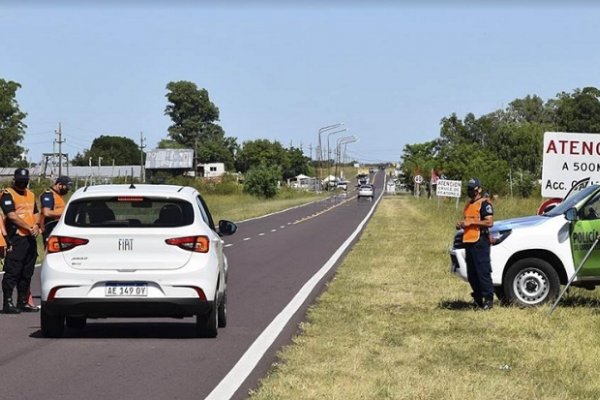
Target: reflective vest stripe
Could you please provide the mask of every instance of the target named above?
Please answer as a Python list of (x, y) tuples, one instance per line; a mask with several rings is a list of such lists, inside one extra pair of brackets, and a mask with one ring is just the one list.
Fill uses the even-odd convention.
[[(34, 193), (27, 189), (24, 195), (20, 194), (11, 188), (7, 188), (6, 191), (11, 194), (15, 207), (15, 211), (18, 217), (28, 224), (29, 227), (32, 227), (35, 223), (34, 211), (35, 207), (35, 198)], [(30, 231), (21, 228), (17, 228), (17, 233), (21, 236), (30, 236)]]
[[(484, 199), (482, 197), (476, 201), (472, 203), (468, 202), (464, 209), (464, 217), (465, 221), (473, 222), (477, 222), (481, 221), (480, 212), (482, 203)], [(474, 243), (478, 241), (480, 237), (480, 227), (475, 225), (471, 225), (464, 228), (463, 241), (465, 243)]]

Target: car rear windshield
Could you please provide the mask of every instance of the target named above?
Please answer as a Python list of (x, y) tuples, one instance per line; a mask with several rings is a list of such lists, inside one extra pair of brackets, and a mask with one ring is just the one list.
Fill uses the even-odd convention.
[(65, 223), (70, 226), (85, 227), (176, 227), (192, 224), (194, 219), (193, 207), (190, 203), (182, 200), (134, 196), (118, 196), (120, 197), (97, 198), (91, 198), (74, 201), (69, 204), (65, 213)]

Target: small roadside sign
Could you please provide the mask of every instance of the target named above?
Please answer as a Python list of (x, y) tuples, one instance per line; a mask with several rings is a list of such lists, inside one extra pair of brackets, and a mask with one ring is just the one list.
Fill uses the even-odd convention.
[(460, 198), (461, 194), (462, 181), (452, 180), (439, 179), (437, 184), (436, 191), (436, 195), (439, 197), (453, 197)]
[(414, 182), (418, 184), (421, 184), (423, 181), (423, 177), (420, 175), (415, 175), (414, 178)]

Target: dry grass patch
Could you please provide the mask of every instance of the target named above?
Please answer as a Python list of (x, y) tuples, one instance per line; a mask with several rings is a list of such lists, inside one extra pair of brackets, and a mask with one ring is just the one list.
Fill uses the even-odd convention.
[[(399, 196), (383, 200), (360, 240), (351, 251), (326, 291), (311, 310), (299, 336), (280, 353), (280, 361), (251, 396), (252, 400), (275, 399), (440, 399), (600, 399), (600, 372), (596, 365), (600, 355), (599, 308), (595, 293), (574, 290), (563, 307), (557, 310), (551, 319), (547, 316), (548, 308), (524, 309), (497, 306), (490, 312), (475, 311), (469, 307), (469, 285), (449, 275), (447, 250), (452, 238), (454, 222), (460, 213), (449, 203), (436, 207), (434, 202)], [(537, 205), (536, 201), (522, 202), (496, 201), (497, 214), (530, 214)]]

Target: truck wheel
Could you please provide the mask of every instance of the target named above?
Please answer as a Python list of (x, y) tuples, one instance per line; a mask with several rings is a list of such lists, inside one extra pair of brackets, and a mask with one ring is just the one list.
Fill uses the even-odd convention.
[(536, 306), (540, 305), (556, 298), (559, 292), (560, 284), (558, 275), (554, 268), (547, 262), (541, 259), (535, 258), (527, 258), (518, 261), (508, 268), (503, 285), (507, 299), (509, 303), (525, 307)]

